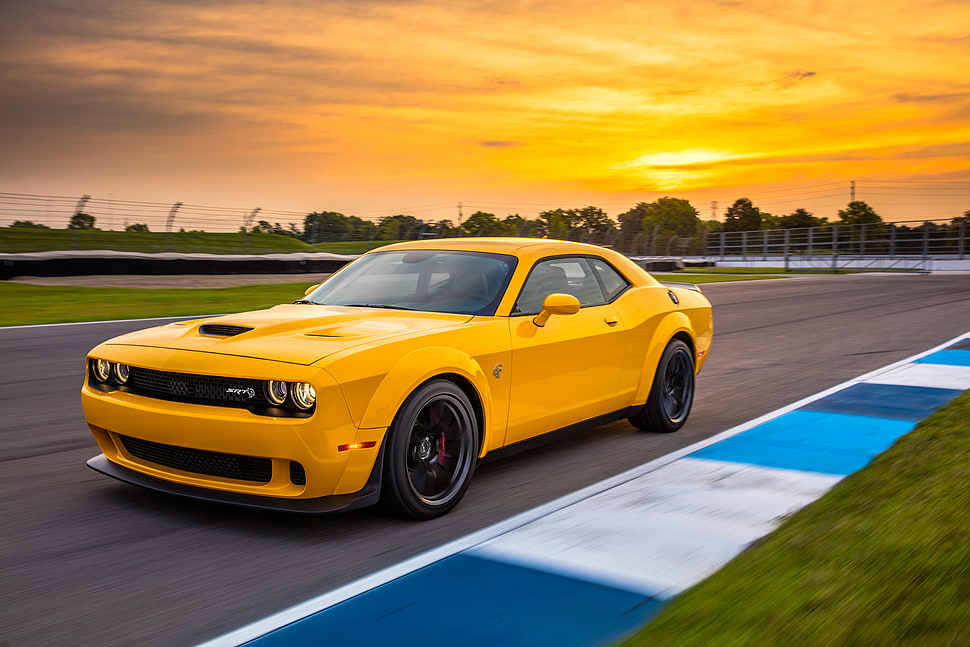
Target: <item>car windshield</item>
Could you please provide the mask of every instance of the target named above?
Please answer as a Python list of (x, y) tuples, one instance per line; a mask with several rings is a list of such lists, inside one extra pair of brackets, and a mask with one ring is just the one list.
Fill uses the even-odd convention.
[(518, 260), (508, 255), (475, 252), (431, 250), (402, 250), (372, 253), (363, 256), (325, 282), (302, 301), (316, 304), (398, 309), (477, 315), (493, 315)]

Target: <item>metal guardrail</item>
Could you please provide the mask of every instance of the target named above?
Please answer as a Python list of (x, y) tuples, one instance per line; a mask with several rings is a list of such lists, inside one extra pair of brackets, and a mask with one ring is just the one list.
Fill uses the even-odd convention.
[(703, 255), (713, 261), (756, 261), (783, 260), (786, 269), (877, 269), (925, 271), (933, 259), (966, 259), (970, 254), (967, 218), (953, 220), (913, 221), (851, 225), (836, 225), (808, 228), (715, 233), (707, 236)]

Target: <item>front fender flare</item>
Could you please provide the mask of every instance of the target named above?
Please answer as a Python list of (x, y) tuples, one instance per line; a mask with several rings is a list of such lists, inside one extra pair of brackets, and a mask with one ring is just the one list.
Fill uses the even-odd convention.
[(481, 430), (480, 447), (487, 447), (486, 437), (490, 434), (492, 399), (485, 372), (474, 358), (455, 349), (444, 347), (426, 347), (414, 351), (401, 358), (381, 380), (367, 405), (361, 420), (361, 428), (390, 427), (395, 416), (409, 395), (422, 384), (438, 376), (451, 374), (460, 376), (471, 384), (476, 393), (482, 409), (483, 425)]

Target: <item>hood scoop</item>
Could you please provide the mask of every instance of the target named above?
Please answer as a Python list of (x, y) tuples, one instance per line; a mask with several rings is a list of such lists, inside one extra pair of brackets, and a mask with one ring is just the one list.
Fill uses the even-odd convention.
[(223, 324), (205, 324), (199, 327), (200, 334), (205, 335), (227, 337), (235, 336), (253, 330), (253, 328), (244, 326)]

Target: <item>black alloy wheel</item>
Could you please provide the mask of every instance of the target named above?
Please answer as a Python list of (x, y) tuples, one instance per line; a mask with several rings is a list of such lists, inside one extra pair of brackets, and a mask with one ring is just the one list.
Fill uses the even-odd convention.
[(688, 345), (680, 339), (674, 339), (669, 342), (662, 355), (654, 378), (650, 394), (644, 407), (628, 420), (639, 429), (667, 433), (677, 431), (685, 424), (692, 406), (695, 383), (693, 355)]
[(452, 382), (440, 379), (423, 384), (407, 399), (396, 417), (388, 435), (381, 500), (383, 505), (397, 514), (416, 519), (430, 519), (443, 515), (454, 507), (465, 493), (473, 473), (477, 457), (479, 430), (472, 406), (466, 394)]

